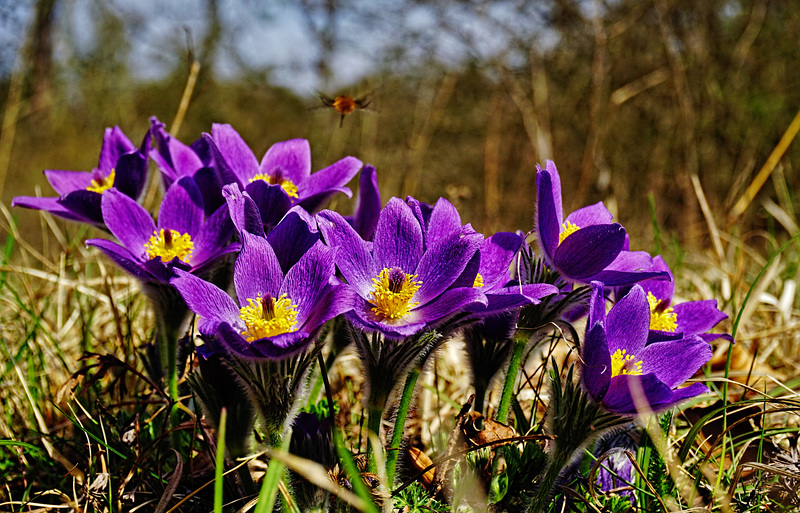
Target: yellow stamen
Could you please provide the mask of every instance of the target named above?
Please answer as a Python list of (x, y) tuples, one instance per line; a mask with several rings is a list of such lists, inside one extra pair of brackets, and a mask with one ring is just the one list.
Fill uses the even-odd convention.
[(475, 278), (473, 285), (473, 288), (480, 288), (484, 286), (484, 281), (482, 276), (478, 273)]
[(390, 320), (400, 319), (409, 313), (411, 309), (420, 303), (411, 301), (421, 285), (421, 281), (416, 280), (417, 275), (406, 274), (398, 267), (382, 269), (376, 278), (371, 279), (374, 283), (371, 302), (374, 306), (372, 310), (375, 314)]
[(277, 299), (270, 296), (260, 297), (254, 299), (248, 298), (248, 305), (240, 308), (240, 317), (248, 328), (240, 334), (245, 337), (249, 343), (259, 339), (296, 331), (297, 306), (283, 294)]
[(562, 230), (559, 236), (559, 246), (563, 242), (566, 237), (570, 235), (576, 231), (580, 229), (580, 227), (569, 221), (565, 221), (562, 226)]
[(641, 360), (634, 362), (636, 356), (626, 354), (626, 350), (622, 349), (618, 349), (611, 355), (612, 377), (620, 375), (642, 375), (642, 362)]
[(160, 256), (163, 262), (168, 262), (177, 257), (182, 261), (188, 263), (193, 247), (193, 243), (189, 234), (182, 234), (174, 230), (168, 230), (162, 229), (156, 231), (145, 245), (146, 252), (149, 260)]
[(650, 329), (655, 330), (669, 332), (675, 332), (677, 328), (677, 315), (670, 306), (665, 308), (666, 301), (659, 301), (651, 292), (647, 292), (647, 298), (650, 308), (651, 317), (650, 318)]
[(107, 177), (98, 179), (92, 179), (90, 185), (86, 189), (86, 190), (98, 193), (102, 193), (107, 190), (114, 186), (115, 176), (115, 169), (112, 168), (111, 172)]
[(262, 180), (269, 184), (279, 184), (281, 187), (288, 196), (294, 199), (298, 198), (298, 188), (292, 181), (281, 177), (262, 173), (258, 173), (248, 181), (251, 183), (257, 180)]

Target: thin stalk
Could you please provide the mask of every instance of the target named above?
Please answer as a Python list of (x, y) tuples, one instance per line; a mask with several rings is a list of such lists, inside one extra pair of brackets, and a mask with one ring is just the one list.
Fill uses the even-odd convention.
[[(506, 423), (516, 380), (518, 375), (527, 341), (526, 337), (517, 333), (513, 340), (513, 347), (499, 405), (495, 418), (498, 422)], [(477, 402), (474, 404), (482, 404)]]
[(408, 374), (398, 409), (394, 425), (394, 428), (386, 460), (386, 468), (388, 486), (393, 486), (395, 470), (399, 454), (399, 450), (404, 430), (404, 426), (411, 403), (416, 383), (420, 375), (421, 371), (419, 367), (414, 367)]

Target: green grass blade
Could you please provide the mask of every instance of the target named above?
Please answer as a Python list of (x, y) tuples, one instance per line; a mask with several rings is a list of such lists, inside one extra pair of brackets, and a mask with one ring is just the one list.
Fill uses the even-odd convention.
[(223, 407), (221, 411), (217, 440), (217, 448), (215, 460), (215, 473), (214, 496), (214, 513), (222, 513), (223, 497), (223, 478), (225, 458), (225, 445), (227, 414), (227, 409)]

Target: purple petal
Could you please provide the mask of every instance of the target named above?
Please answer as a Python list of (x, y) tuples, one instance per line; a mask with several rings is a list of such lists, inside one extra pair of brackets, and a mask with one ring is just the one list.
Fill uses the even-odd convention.
[[(663, 271), (668, 273), (670, 279), (651, 279), (643, 280), (638, 282), (646, 292), (651, 292), (659, 301), (668, 300), (668, 305), (674, 295), (674, 280), (672, 272), (660, 254), (652, 258), (652, 266), (651, 271)], [(623, 251), (620, 256), (628, 254)]]
[(344, 314), (352, 310), (360, 299), (353, 289), (346, 285), (340, 284), (338, 285), (328, 285), (316, 300), (313, 310), (307, 316), (302, 326), (306, 331), (312, 331), (329, 320), (339, 315)]
[(462, 235), (454, 234), (447, 240), (441, 241), (429, 248), (422, 257), (414, 272), (422, 284), (414, 298), (424, 305), (440, 294), (452, 284), (459, 277), (478, 249), (482, 241), (482, 236), (478, 234)]
[(112, 188), (102, 194), (101, 203), (104, 221), (110, 231), (131, 253), (135, 258), (146, 260), (145, 245), (156, 232), (156, 226), (148, 212), (132, 199)]
[(203, 162), (195, 152), (187, 145), (170, 135), (164, 128), (164, 124), (153, 117), (151, 121), (151, 130), (156, 142), (155, 147), (150, 153), (150, 157), (155, 161), (157, 166), (162, 173), (166, 189), (182, 176), (193, 176), (195, 172), (203, 166)]
[(223, 186), (222, 193), (226, 200), (230, 216), (237, 231), (247, 231), (251, 233), (262, 237), (266, 236), (264, 230), (260, 212), (255, 203), (247, 192), (240, 191), (239, 185), (234, 183)]
[[(91, 184), (93, 176), (92, 172), (75, 171), (45, 170), (44, 174), (56, 193), (62, 196), (76, 190), (86, 190)], [(106, 172), (104, 177), (108, 175)]]
[(607, 266), (604, 270), (592, 277), (593, 280), (601, 281), (608, 287), (614, 287), (630, 285), (645, 279), (655, 280), (666, 280), (671, 279), (671, 272), (660, 270), (654, 270), (652, 264), (652, 259), (648, 253), (641, 251), (632, 252), (623, 250), (612, 263)]
[(546, 258), (552, 262), (558, 246), (558, 242), (561, 225), (560, 219), (561, 213), (561, 200), (560, 193), (555, 193), (553, 179), (549, 173), (540, 169), (537, 174), (537, 197), (536, 230), (540, 246)]
[(581, 378), (584, 387), (596, 401), (602, 401), (609, 387), (612, 371), (610, 354), (605, 331), (602, 324), (596, 323), (587, 332), (581, 350), (583, 369)]
[(678, 330), (686, 334), (696, 334), (705, 333), (709, 331), (720, 322), (728, 317), (726, 314), (718, 310), (716, 299), (704, 300), (680, 303), (672, 307), (677, 317)]
[(636, 358), (642, 361), (642, 372), (646, 374), (650, 373), (655, 374), (657, 378), (669, 387), (674, 388), (682, 384), (693, 375), (706, 363), (710, 360), (712, 353), (710, 346), (699, 337), (695, 336), (675, 341), (658, 342), (649, 345), (635, 354)]
[(287, 294), (288, 298), (298, 307), (298, 314), (297, 321), (298, 325), (303, 325), (310, 314), (317, 306), (316, 301), (335, 272), (334, 257), (338, 248), (329, 248), (319, 241), (309, 249), (287, 273), (280, 291), (281, 294)]
[(91, 222), (98, 225), (103, 225), (103, 217), (101, 203), (101, 194), (86, 190), (76, 190), (61, 197), (58, 202), (63, 208), (73, 213), (73, 215), (87, 219)]
[(224, 246), (231, 240), (234, 232), (234, 227), (229, 215), (227, 206), (223, 205), (206, 220), (200, 227), (199, 231), (194, 239), (194, 248), (191, 259), (193, 264), (198, 267), (204, 265), (209, 259), (219, 255)]
[(275, 227), (281, 219), (292, 206), (291, 200), (281, 186), (276, 184), (269, 184), (263, 180), (256, 180), (246, 185), (245, 190), (250, 196), (256, 205), (261, 214), (262, 223), (269, 229)]
[(520, 235), (508, 232), (499, 232), (484, 240), (480, 247), (480, 274), (483, 278), (484, 286), (490, 289), (494, 286), (501, 286), (508, 281), (510, 265), (516, 253), (522, 245), (523, 239)]
[(499, 314), (524, 305), (532, 303), (531, 299), (522, 294), (518, 293), (519, 287), (510, 287), (507, 289), (496, 290), (485, 294), (487, 301), (486, 305), (478, 304), (466, 307), (470, 311), (482, 317)]
[(280, 168), (284, 174), (284, 176), (293, 182), (298, 187), (311, 174), (311, 155), (309, 142), (304, 139), (294, 139), (286, 141), (279, 142), (272, 145), (265, 154), (259, 166), (259, 172), (263, 174), (273, 175), (276, 168)]
[(407, 273), (411, 273), (419, 263), (424, 251), (422, 233), (422, 228), (406, 203), (397, 198), (392, 198), (381, 213), (376, 230), (373, 245), (373, 252), (378, 269), (398, 267)]
[(301, 198), (306, 198), (326, 191), (332, 189), (343, 187), (356, 175), (363, 165), (361, 161), (353, 157), (346, 157), (329, 166), (310, 175), (300, 182), (295, 182), (301, 195)]
[(608, 224), (612, 224), (613, 217), (605, 206), (602, 201), (595, 204), (584, 207), (574, 211), (566, 217), (565, 222), (569, 221), (581, 228), (593, 225)]
[(340, 214), (328, 210), (324, 210), (316, 216), (319, 228), (325, 241), (329, 246), (340, 248), (336, 259), (336, 263), (341, 273), (350, 286), (354, 288), (361, 297), (370, 298), (373, 284), (372, 279), (377, 277), (379, 270), (366, 244)]
[(135, 150), (135, 152), (124, 154), (118, 160), (116, 165), (114, 185), (118, 190), (134, 199), (138, 200), (143, 192), (147, 181), (147, 158), (141, 153)]
[(610, 355), (620, 348), (640, 358), (640, 352), (647, 342), (650, 323), (650, 310), (643, 289), (636, 285), (626, 296), (619, 300), (609, 311), (606, 322), (606, 329)]
[(606, 318), (606, 299), (604, 295), (604, 284), (597, 281), (592, 281), (591, 283), (592, 293), (590, 298), (587, 325), (587, 329), (592, 327), (599, 322), (605, 326)]
[(420, 307), (411, 311), (405, 320), (410, 323), (424, 323), (430, 325), (464, 309), (466, 306), (478, 303), (485, 305), (488, 301), (485, 295), (478, 289), (470, 287), (447, 290), (444, 294), (426, 303), (421, 303)]
[(177, 269), (174, 271), (176, 276), (170, 279), (170, 284), (175, 287), (184, 299), (190, 310), (206, 320), (217, 324), (223, 322), (236, 324), (239, 320), (239, 308), (231, 297), (216, 286), (199, 278), (188, 272)]
[(227, 350), (239, 356), (249, 359), (278, 359), (286, 357), (305, 349), (310, 342), (311, 334), (304, 331), (297, 331), (258, 340), (249, 343), (233, 328), (226, 323), (221, 323), (218, 328), (217, 332), (223, 344)]
[[(530, 284), (522, 285), (522, 289), (521, 293), (533, 302), (533, 304), (538, 304), (542, 298), (551, 295), (560, 293), (558, 287), (548, 284), (536, 283), (534, 284)], [(512, 286), (501, 289), (505, 294), (505, 291), (510, 289), (519, 290), (519, 286)]]
[(17, 196), (12, 199), (12, 208), (17, 206), (25, 208), (48, 211), (53, 214), (66, 219), (74, 221), (99, 224), (102, 225), (102, 214), (98, 222), (81, 214), (75, 213), (67, 209), (59, 203), (59, 198), (55, 197), (44, 198), (25, 196)]
[(90, 239), (85, 242), (87, 246), (93, 246), (99, 249), (124, 270), (135, 277), (143, 281), (151, 281), (154, 277), (142, 266), (141, 262), (124, 247), (114, 242), (103, 239), (96, 238)]
[(555, 250), (553, 261), (554, 267), (568, 279), (580, 280), (589, 278), (594, 276), (607, 267), (620, 253), (625, 237), (625, 230), (620, 224), (611, 224), (609, 225), (595, 225), (582, 228), (567, 236)]
[(167, 191), (160, 207), (158, 218), (158, 227), (177, 231), (182, 234), (188, 234), (195, 237), (203, 221), (204, 213), (202, 196), (199, 189), (191, 177), (185, 176), (174, 183)]
[(665, 409), (671, 407), (676, 404), (683, 401), (709, 392), (709, 390), (707, 386), (701, 383), (694, 383), (687, 387), (681, 388), (673, 391), (673, 395), (670, 404), (661, 405), (658, 409)]
[(359, 183), (359, 193), (354, 215), (352, 219), (352, 225), (358, 234), (365, 240), (370, 240), (373, 238), (382, 205), (378, 185), (376, 169), (372, 165), (367, 165), (362, 168)]
[(278, 298), (283, 280), (283, 274), (272, 247), (265, 239), (242, 231), (242, 249), (235, 262), (234, 275), (234, 282), (238, 300), (240, 305), (248, 305), (248, 299), (254, 299), (268, 295)]
[(352, 295), (353, 305), (353, 309), (347, 317), (361, 329), (368, 332), (379, 331), (386, 336), (394, 338), (410, 336), (425, 327), (426, 323), (422, 320), (417, 320), (413, 322), (409, 320), (410, 316), (394, 320), (385, 320), (382, 316), (378, 316), (372, 311), (373, 305), (360, 296)]
[(304, 191), (299, 191), (299, 194), (305, 198), (297, 202), (297, 206), (298, 204), (311, 213), (316, 213), (323, 208), (330, 199), (338, 193), (345, 194), (348, 198), (352, 197), (352, 191), (347, 187), (337, 187), (333, 188), (327, 189), (319, 193), (306, 197)]
[(303, 255), (321, 238), (313, 217), (301, 207), (297, 206), (289, 210), (289, 211), (272, 231), (267, 235), (267, 239), (273, 248), (282, 268), (285, 273), (300, 260)]
[(106, 128), (103, 142), (99, 158), (98, 168), (107, 172), (116, 167), (117, 161), (122, 154), (135, 151), (136, 148), (131, 141), (127, 138), (119, 127), (117, 126), (111, 128)]
[(228, 124), (215, 124), (212, 125), (212, 137), (219, 152), (235, 174), (239, 179), (240, 183), (245, 184), (258, 173), (259, 168), (257, 159), (249, 147), (238, 133)]
[(455, 233), (461, 232), (462, 228), (461, 218), (457, 210), (450, 202), (443, 198), (439, 198), (431, 211), (429, 220), (426, 224), (427, 228), (426, 232), (426, 246), (430, 247), (439, 241), (444, 240), (450, 237)]
[(672, 405), (673, 393), (671, 389), (651, 374), (643, 375), (620, 375), (613, 378), (602, 402), (609, 411), (624, 414), (634, 414), (638, 413), (633, 394), (644, 394), (641, 398), (654, 410), (668, 407)]

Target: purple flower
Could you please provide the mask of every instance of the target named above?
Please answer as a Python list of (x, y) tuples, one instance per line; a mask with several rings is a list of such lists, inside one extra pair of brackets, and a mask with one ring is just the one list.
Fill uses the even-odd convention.
[(547, 160), (546, 169), (537, 166), (537, 217), (536, 228), (539, 242), (547, 262), (566, 279), (576, 282), (602, 281), (608, 286), (628, 284), (644, 279), (664, 275), (664, 273), (653, 271), (651, 259), (646, 253), (624, 251), (626, 235), (625, 229), (619, 223), (612, 223), (612, 215), (601, 202), (574, 211), (565, 218), (563, 216), (560, 177), (554, 163)]
[(97, 247), (124, 269), (143, 281), (166, 283), (171, 276), (172, 268), (177, 266), (196, 273), (206, 272), (222, 255), (238, 250), (238, 244), (227, 244), (234, 232), (227, 207), (223, 206), (207, 219), (204, 214), (202, 197), (199, 189), (192, 178), (185, 176), (176, 181), (167, 191), (160, 208), (157, 226), (146, 210), (129, 197), (114, 189), (107, 191), (102, 197), (102, 211), (105, 224), (121, 244), (103, 239), (89, 239), (85, 244)]
[(134, 200), (138, 199), (143, 192), (147, 177), (147, 155), (150, 145), (150, 130), (145, 136), (139, 148), (133, 145), (118, 126), (105, 130), (98, 166), (89, 172), (52, 170), (45, 170), (44, 174), (59, 196), (45, 198), (21, 196), (12, 199), (12, 206), (17, 206), (46, 211), (63, 218), (103, 227), (103, 218), (101, 210), (101, 197), (113, 187), (121, 193)]
[[(657, 333), (651, 333), (651, 339), (669, 337), (673, 334), (680, 333), (684, 336), (693, 335), (698, 335), (708, 343), (721, 337), (733, 341), (732, 337), (728, 334), (708, 333), (711, 329), (728, 316), (717, 308), (717, 300), (690, 301), (672, 305), (674, 293), (674, 277), (669, 267), (660, 255), (653, 258), (653, 269), (668, 273), (670, 281), (650, 279), (639, 282), (646, 295), (650, 309), (650, 329)], [(623, 294), (626, 290), (618, 291), (618, 296)]]
[(650, 324), (650, 310), (645, 293), (641, 286), (636, 285), (606, 313), (602, 282), (593, 282), (585, 339), (582, 348), (582, 358), (585, 367), (582, 376), (583, 385), (593, 399), (611, 412), (627, 415), (637, 414), (635, 394), (643, 394), (642, 399), (655, 411), (665, 410), (682, 401), (709, 391), (705, 385), (696, 383), (684, 388), (678, 388), (712, 357), (710, 345), (697, 335), (689, 335), (677, 340), (667, 340), (647, 344)]
[(355, 175), (362, 166), (362, 162), (353, 157), (345, 157), (330, 166), (311, 174), (311, 155), (308, 140), (295, 139), (274, 144), (266, 153), (260, 163), (242, 138), (229, 124), (213, 124), (211, 137), (217, 150), (233, 173), (236, 181), (254, 200), (261, 214), (264, 225), (271, 229), (293, 205), (299, 205), (312, 213), (318, 211), (329, 198), (338, 192), (351, 196), (351, 191), (345, 186)]
[(320, 230), (328, 245), (340, 248), (336, 264), (348, 285), (355, 293), (351, 320), (367, 331), (379, 331), (388, 337), (409, 337), (428, 326), (433, 326), (473, 303), (486, 303), (486, 295), (472, 284), (456, 284), (466, 267), (480, 247), (483, 236), (460, 226), (458, 232), (432, 222), (427, 230), (408, 204), (399, 198), (392, 198), (380, 214), (373, 242), (364, 241), (340, 215), (331, 211), (322, 211), (317, 217)]
[(266, 239), (243, 231), (242, 249), (235, 263), (234, 280), (237, 302), (216, 286), (180, 269), (175, 270), (176, 277), (169, 281), (180, 293), (191, 310), (200, 317), (199, 329), (202, 334), (213, 336), (228, 351), (247, 358), (270, 359), (285, 357), (305, 349), (317, 334), (324, 323), (348, 309), (347, 291), (335, 281), (334, 250), (317, 241), (285, 274), (272, 247)]

